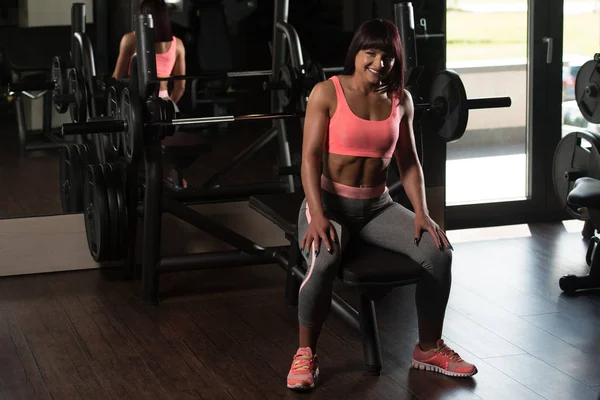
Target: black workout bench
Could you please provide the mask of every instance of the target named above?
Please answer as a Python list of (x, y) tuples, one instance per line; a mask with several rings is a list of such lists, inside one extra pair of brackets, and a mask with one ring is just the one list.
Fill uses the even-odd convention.
[[(363, 351), (366, 372), (379, 376), (382, 366), (382, 360), (375, 308), (375, 303), (391, 293), (394, 288), (418, 282), (423, 268), (406, 256), (361, 242), (348, 244), (338, 276), (344, 284), (358, 289), (360, 293), (360, 303), (358, 312), (333, 292), (332, 310), (336, 312), (345, 320), (361, 332), (363, 336)], [(281, 228), (290, 242), (289, 259), (277, 259), (278, 263), (287, 271), (285, 295), (287, 305), (297, 305), (300, 282), (305, 278), (306, 266), (298, 245), (297, 221), (299, 209), (304, 197), (304, 193), (291, 193), (289, 194), (259, 195), (250, 197), (249, 206)]]

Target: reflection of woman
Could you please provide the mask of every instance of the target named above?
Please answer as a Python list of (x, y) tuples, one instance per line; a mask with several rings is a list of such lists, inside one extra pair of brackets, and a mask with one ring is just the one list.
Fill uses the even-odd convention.
[[(359, 237), (366, 242), (407, 255), (423, 267), (424, 273), (417, 286), (416, 301), (420, 341), (414, 347), (411, 366), (457, 377), (473, 376), (477, 371), (475, 366), (462, 359), (442, 341), (442, 327), (451, 284), (452, 249), (445, 234), (430, 217), (426, 204), (422, 169), (416, 153), (412, 124), (414, 111), (411, 95), (404, 90), (402, 52), (398, 30), (392, 22), (378, 19), (365, 22), (356, 33), (348, 50), (343, 73), (315, 86), (307, 106), (304, 129), (302, 161), (302, 180), (306, 197), (299, 212), (298, 223), (300, 244), (309, 268), (299, 293), (299, 346), (287, 378), (287, 387), (300, 390), (313, 387), (319, 372), (316, 347), (321, 328), (330, 311), (333, 283), (350, 237)], [(386, 186), (387, 171), (393, 156), (397, 162), (404, 187), (414, 209), (415, 214), (392, 200)]]
[[(140, 4), (139, 11), (141, 15), (152, 14), (154, 26), (157, 77), (169, 77), (173, 75), (185, 75), (186, 70), (185, 59), (185, 47), (180, 39), (173, 36), (170, 19), (167, 6), (164, 0), (145, 0)], [(118, 79), (123, 79), (129, 75), (130, 63), (131, 57), (136, 53), (136, 41), (135, 32), (131, 32), (124, 35), (120, 44), (119, 54), (112, 77)], [(160, 83), (159, 97), (165, 98), (169, 98), (176, 103), (180, 100), (184, 93), (185, 89), (185, 80), (175, 80), (173, 83), (173, 89), (169, 96), (168, 87), (168, 82), (164, 81)]]

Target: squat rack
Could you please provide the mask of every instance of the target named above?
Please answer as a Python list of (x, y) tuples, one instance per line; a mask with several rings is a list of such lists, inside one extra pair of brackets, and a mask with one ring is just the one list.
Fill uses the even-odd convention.
[[(141, 299), (143, 303), (158, 303), (159, 276), (164, 273), (191, 270), (270, 264), (277, 260), (285, 260), (288, 246), (263, 247), (195, 210), (190, 209), (188, 205), (218, 200), (223, 202), (246, 199), (251, 195), (275, 192), (271, 189), (254, 185), (230, 187), (192, 188), (179, 191), (163, 190), (163, 170), (160, 134), (153, 137), (147, 134), (144, 145), (145, 176), (146, 182), (143, 210), (144, 220)], [(160, 252), (161, 246), (162, 212), (170, 214), (233, 246), (236, 250), (220, 251), (161, 257)], [(151, 15), (139, 15), (136, 19), (136, 55), (132, 64), (130, 91), (139, 94), (143, 104), (149, 98), (156, 95), (156, 68), (153, 19)], [(275, 14), (271, 79), (276, 79), (281, 64), (285, 61), (287, 46), (294, 68), (302, 69), (304, 65), (299, 38), (293, 26), (287, 23), (288, 0), (275, 0)], [(283, 167), (291, 167), (291, 160), (285, 124), (283, 120), (275, 120), (271, 129), (258, 141), (263, 145), (277, 133), (279, 143), (280, 161)], [(129, 233), (131, 243), (124, 269), (130, 271), (133, 266), (135, 235), (135, 223)], [(294, 192), (294, 178), (290, 175), (278, 185), (278, 193)], [(271, 94), (271, 112), (277, 113), (283, 110), (275, 93)], [(130, 210), (136, 205), (131, 187), (137, 181), (129, 182)], [(253, 146), (255, 152), (261, 147)]]

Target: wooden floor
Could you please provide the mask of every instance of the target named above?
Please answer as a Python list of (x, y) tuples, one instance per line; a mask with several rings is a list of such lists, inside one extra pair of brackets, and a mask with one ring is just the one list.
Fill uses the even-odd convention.
[[(283, 305), (283, 271), (275, 265), (172, 274), (161, 277), (161, 305), (142, 307), (137, 296), (139, 282), (120, 282), (117, 270), (99, 270), (0, 279), (0, 398), (7, 399), (51, 398), (56, 399), (246, 399), (306, 398), (285, 388), (285, 379), (297, 342), (296, 308)], [(459, 380), (409, 369), (411, 350), (417, 337), (413, 287), (399, 289), (379, 303), (378, 310), (385, 369), (379, 378), (364, 374), (360, 337), (334, 315), (329, 319), (318, 349), (322, 362), (322, 381), (309, 398), (378, 399), (596, 399), (600, 390), (600, 295), (593, 293), (571, 297), (562, 295), (556, 281), (565, 273), (585, 273), (585, 243), (578, 233), (567, 233), (562, 223), (523, 226), (517, 239), (503, 232), (504, 239), (483, 240), (484, 229), (474, 242), (459, 232), (450, 232), (455, 246), (453, 285), (443, 338), (465, 358), (478, 366), (479, 373), (471, 380)], [(355, 293), (343, 290), (342, 296), (355, 304)]]

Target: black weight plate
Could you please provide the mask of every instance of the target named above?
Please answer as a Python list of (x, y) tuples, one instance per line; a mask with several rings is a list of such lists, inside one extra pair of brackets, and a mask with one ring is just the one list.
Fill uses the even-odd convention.
[(113, 171), (119, 214), (118, 250), (119, 258), (120, 259), (124, 258), (128, 247), (128, 225), (129, 227), (127, 204), (127, 195), (125, 181), (125, 166), (121, 163), (113, 163), (112, 165)]
[(305, 111), (306, 109), (308, 99), (312, 90), (318, 83), (327, 80), (325, 73), (321, 64), (312, 60), (307, 63), (306, 68), (304, 82), (303, 86), (301, 89), (300, 107), (300, 111)]
[[(113, 86), (109, 86), (106, 97), (107, 99), (106, 111), (108, 117), (112, 117), (116, 119), (120, 119), (120, 99), (121, 97), (120, 88)], [(109, 133), (106, 142), (105, 140), (106, 146), (105, 148), (108, 153), (116, 156), (120, 155), (121, 146), (122, 138), (120, 133)]]
[(107, 192), (105, 187), (103, 174), (100, 165), (89, 165), (86, 171), (87, 178), (84, 193), (85, 204), (84, 219), (89, 250), (92, 257), (96, 262), (105, 262), (107, 249), (109, 241), (110, 227), (108, 199)]
[(437, 135), (447, 142), (451, 142), (460, 139), (463, 135), (467, 126), (469, 109), (468, 108), (466, 92), (462, 81), (457, 73), (451, 70), (442, 70), (437, 72), (432, 82), (429, 92), (429, 103), (433, 105), (440, 103), (444, 103), (440, 110), (432, 110), (426, 113), (423, 119), (423, 130), (425, 134)]
[(74, 68), (69, 70), (68, 77), (68, 93), (73, 96), (74, 101), (69, 104), (69, 110), (71, 118), (74, 123), (84, 123), (87, 119), (87, 91), (85, 81), (81, 73)]
[(298, 75), (295, 69), (289, 63), (285, 63), (280, 66), (278, 77), (278, 82), (282, 84), (285, 87), (277, 91), (277, 95), (280, 103), (282, 107), (287, 107), (296, 100), (298, 93)]
[[(86, 165), (95, 164), (94, 155), (92, 151), (90, 150), (90, 146), (85, 144), (79, 144), (75, 146), (81, 158), (82, 170), (82, 171), (88, 166)], [(82, 173), (82, 177), (85, 178), (84, 173)]]
[(554, 188), (561, 205), (569, 215), (579, 219), (583, 219), (583, 213), (567, 205), (567, 196), (572, 189), (575, 181), (579, 177), (589, 177), (600, 179), (600, 136), (586, 131), (578, 131), (567, 134), (558, 144), (554, 154), (553, 165), (553, 178)]
[(60, 193), (62, 209), (64, 213), (77, 213), (83, 211), (83, 189), (81, 177), (82, 165), (80, 156), (75, 145), (66, 145), (60, 149), (59, 171)]
[(119, 209), (117, 199), (115, 180), (112, 166), (109, 164), (101, 164), (107, 196), (109, 209), (109, 216), (110, 222), (109, 241), (106, 256), (106, 260), (113, 261), (119, 260), (118, 245), (119, 238), (118, 237), (120, 227), (119, 226)]
[(54, 85), (53, 92), (53, 101), (57, 112), (63, 114), (68, 110), (69, 103), (64, 100), (63, 96), (68, 92), (67, 74), (65, 65), (61, 56), (55, 56), (52, 61), (51, 72), (51, 77)]
[(143, 134), (144, 130), (143, 123), (142, 106), (137, 94), (130, 95), (128, 88), (124, 88), (121, 93), (121, 98), (120, 107), (121, 117), (126, 123), (128, 128), (123, 135), (123, 150), (127, 163), (135, 163), (139, 158), (143, 144)]
[(600, 123), (600, 65), (592, 60), (582, 65), (579, 70), (576, 78), (575, 87), (575, 98), (580, 111), (586, 120), (596, 124)]

